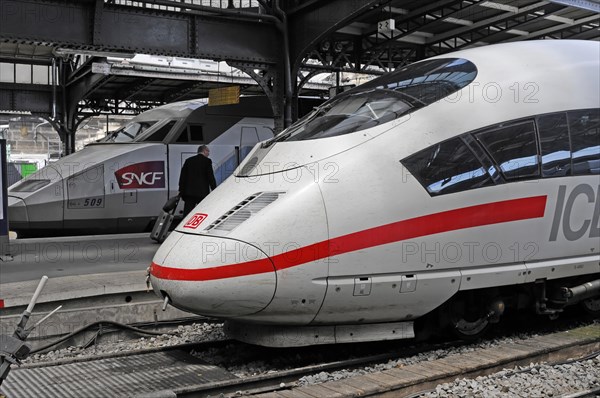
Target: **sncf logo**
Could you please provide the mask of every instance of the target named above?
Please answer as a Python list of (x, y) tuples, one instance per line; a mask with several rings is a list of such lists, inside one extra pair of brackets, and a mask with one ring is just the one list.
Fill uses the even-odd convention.
[(184, 226), (184, 228), (196, 229), (208, 216), (207, 214), (201, 213), (195, 213), (188, 221)]
[(165, 188), (165, 182), (164, 161), (150, 161), (129, 165), (114, 172), (119, 186), (122, 189), (138, 189), (161, 188)]

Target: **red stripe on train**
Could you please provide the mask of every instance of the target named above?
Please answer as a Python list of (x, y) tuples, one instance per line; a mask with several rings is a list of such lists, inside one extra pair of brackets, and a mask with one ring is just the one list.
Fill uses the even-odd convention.
[(268, 258), (247, 262), (200, 269), (186, 269), (166, 267), (152, 262), (151, 271), (153, 276), (163, 279), (190, 281), (213, 280), (272, 272), (274, 266), (277, 271), (324, 258), (414, 238), (427, 236), (445, 232), (495, 224), (544, 217), (547, 196), (537, 196), (466, 207), (418, 217), (368, 229), (313, 244)]

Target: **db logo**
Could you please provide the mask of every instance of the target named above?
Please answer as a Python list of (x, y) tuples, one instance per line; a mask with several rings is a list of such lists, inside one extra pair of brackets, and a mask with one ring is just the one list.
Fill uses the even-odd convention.
[(195, 213), (184, 226), (184, 228), (196, 229), (208, 216), (207, 214), (201, 213)]

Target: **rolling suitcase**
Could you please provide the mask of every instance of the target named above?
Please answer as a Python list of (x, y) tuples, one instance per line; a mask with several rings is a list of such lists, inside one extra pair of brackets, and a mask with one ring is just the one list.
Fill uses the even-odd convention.
[(155, 223), (150, 235), (151, 239), (161, 243), (165, 240), (170, 228), (174, 218), (175, 209), (176, 209), (179, 202), (179, 196), (175, 196), (167, 201), (163, 207), (161, 213)]

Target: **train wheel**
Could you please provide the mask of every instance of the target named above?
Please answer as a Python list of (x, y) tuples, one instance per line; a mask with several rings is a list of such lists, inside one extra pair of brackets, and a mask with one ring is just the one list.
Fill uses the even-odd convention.
[(599, 297), (591, 298), (580, 302), (580, 305), (586, 313), (590, 315), (592, 318), (597, 319), (595, 318), (600, 318), (600, 295)]
[(467, 306), (463, 304), (456, 303), (450, 306), (449, 320), (452, 333), (459, 338), (465, 340), (475, 340), (484, 334), (490, 325), (490, 321), (484, 308), (479, 306)]
[(474, 320), (469, 320), (462, 318), (454, 320), (451, 326), (454, 334), (458, 337), (465, 340), (472, 340), (478, 338), (486, 332), (490, 324), (488, 320), (482, 317)]

